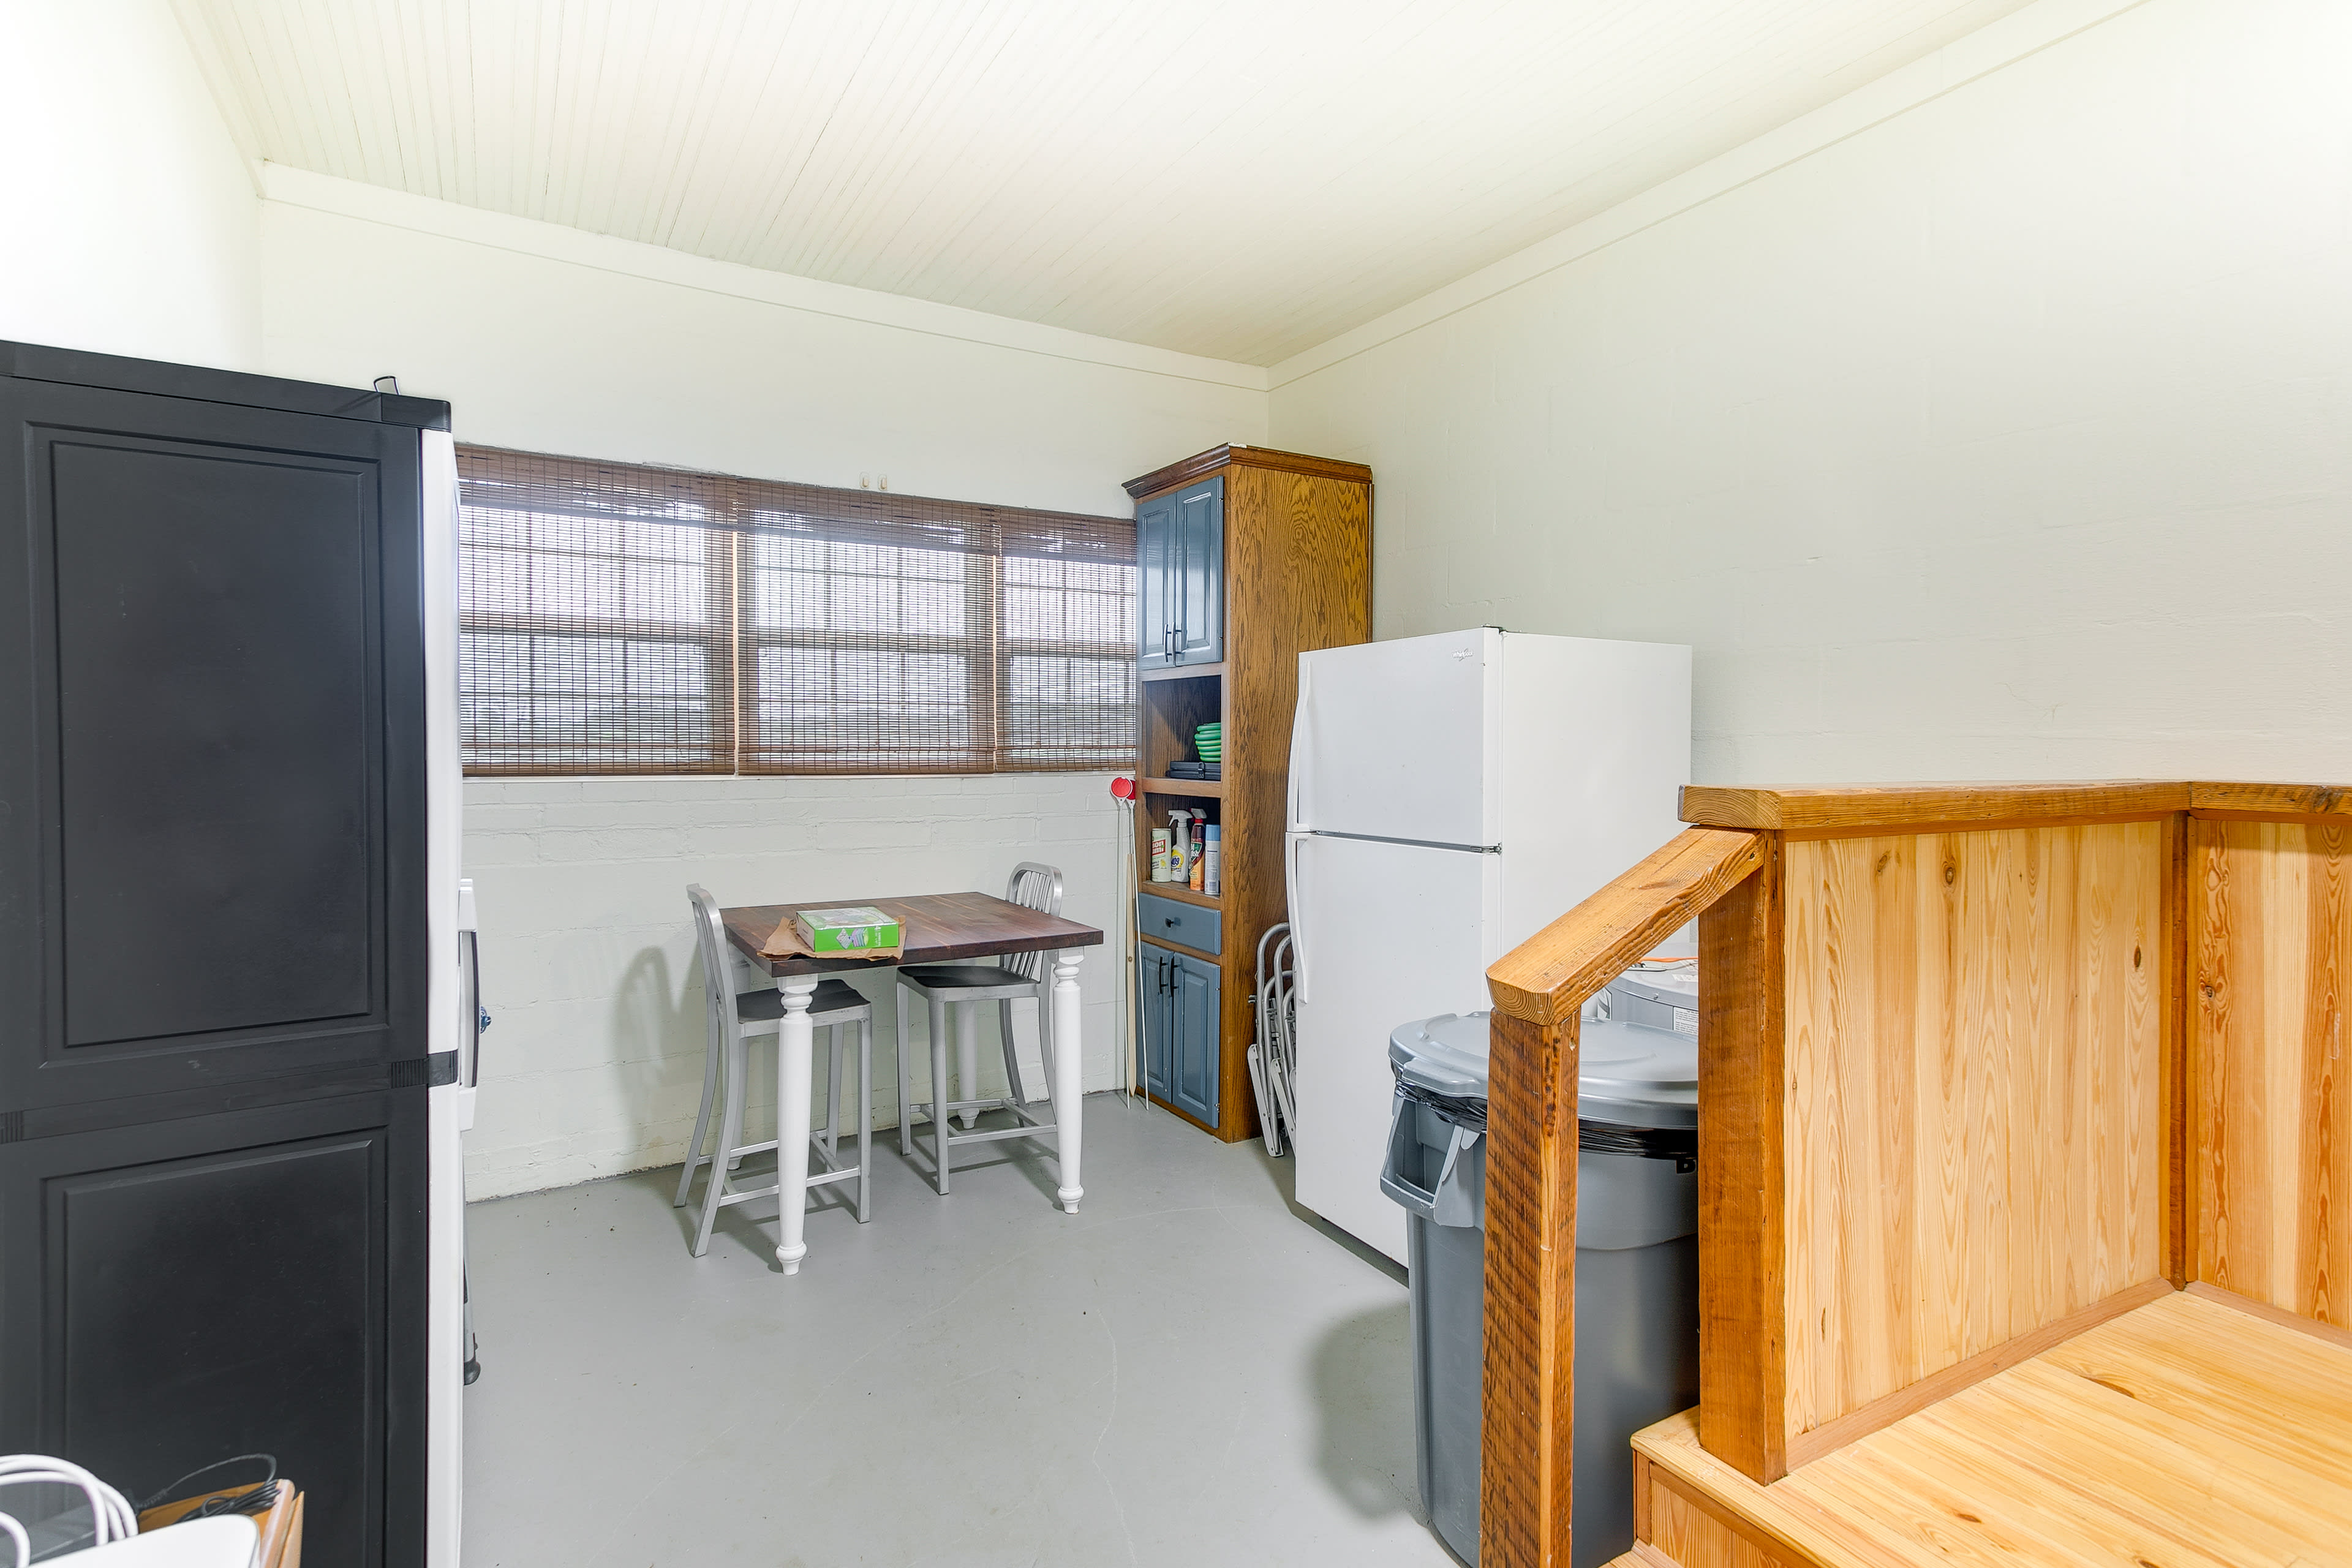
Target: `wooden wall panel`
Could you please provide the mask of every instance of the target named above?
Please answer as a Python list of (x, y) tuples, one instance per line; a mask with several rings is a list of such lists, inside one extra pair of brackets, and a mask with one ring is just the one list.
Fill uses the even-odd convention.
[(2191, 852), (2193, 975), (2189, 1009), (2194, 1278), (2337, 1328), (2352, 1328), (2352, 1100), (2348, 1100), (2344, 1010), (2352, 978), (2352, 823), (2198, 821)]
[(1945, 1368), (2162, 1274), (2166, 1206), (2164, 883), (2168, 861), (2163, 824), (2145, 822), (1796, 840), (1786, 844), (1786, 1415), (1792, 1438)]
[(1642, 1539), (1681, 1568), (1792, 1568), (1786, 1559), (1774, 1554), (1689, 1500), (1661, 1479), (1653, 1479), (1650, 1485), (1650, 1531)]
[(1245, 1063), (1246, 1047), (1255, 1035), (1255, 953), (1261, 934), (1287, 917), (1285, 850), (1286, 792), (1299, 651), (1364, 642), (1370, 638), (1370, 484), (1238, 463), (1225, 467), (1227, 638), (1223, 698), (1223, 851), (1224, 965), (1220, 1136), (1231, 1142), (1261, 1132)]
[(1761, 1484), (1779, 1479), (1788, 1468), (1786, 1374), (1790, 1323), (1785, 1273), (1785, 1048), (1783, 928), (1784, 847), (1778, 833), (1757, 836), (1763, 860), (1757, 872), (1699, 916), (1699, 1110), (1697, 1135), (1699, 1187), (1701, 1440), (1708, 1451)]

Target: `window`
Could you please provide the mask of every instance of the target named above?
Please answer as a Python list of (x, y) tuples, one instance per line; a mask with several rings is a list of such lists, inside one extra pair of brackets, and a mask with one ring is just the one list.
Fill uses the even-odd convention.
[(461, 447), (461, 716), (467, 772), (478, 774), (624, 773), (803, 773), (1109, 770), (1131, 761), (1135, 731), (1134, 531), (1130, 521), (988, 507)]

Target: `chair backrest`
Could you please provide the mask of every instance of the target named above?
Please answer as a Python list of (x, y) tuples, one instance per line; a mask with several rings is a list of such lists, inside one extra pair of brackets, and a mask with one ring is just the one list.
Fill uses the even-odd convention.
[(697, 883), (687, 889), (705, 975), (709, 1016), (723, 1032), (719, 1038), (729, 1039), (739, 1026), (736, 1006), (734, 979), (719, 910), (713, 896)]
[[(1063, 898), (1063, 876), (1057, 867), (1025, 862), (1016, 866), (1008, 881), (1005, 898), (1008, 901), (1036, 911), (1056, 916), (1060, 914)], [(1030, 980), (1036, 980), (1045, 973), (1045, 952), (1033, 952), (1008, 956), (1003, 966)]]

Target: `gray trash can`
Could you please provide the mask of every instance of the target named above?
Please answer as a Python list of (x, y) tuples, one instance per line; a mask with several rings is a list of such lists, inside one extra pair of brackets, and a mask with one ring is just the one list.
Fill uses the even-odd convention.
[[(1633, 1540), (1631, 1434), (1698, 1402), (1695, 1039), (1668, 1029), (1588, 1019), (1581, 1026), (1576, 1329), (1573, 1568), (1597, 1568), (1629, 1549)], [(1407, 1211), (1419, 1487), (1438, 1536), (1465, 1562), (1477, 1563), (1483, 1337), (1483, 1291), (1488, 1013), (1442, 1016), (1397, 1028), (1389, 1049), (1398, 1086), (1381, 1188)]]

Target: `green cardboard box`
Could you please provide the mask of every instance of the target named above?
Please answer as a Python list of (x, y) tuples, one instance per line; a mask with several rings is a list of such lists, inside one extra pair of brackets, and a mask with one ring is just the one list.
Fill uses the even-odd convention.
[(873, 906), (856, 906), (833, 909), (802, 910), (795, 915), (795, 923), (812, 952), (864, 952), (871, 950), (897, 948), (902, 943), (902, 931), (898, 922)]

